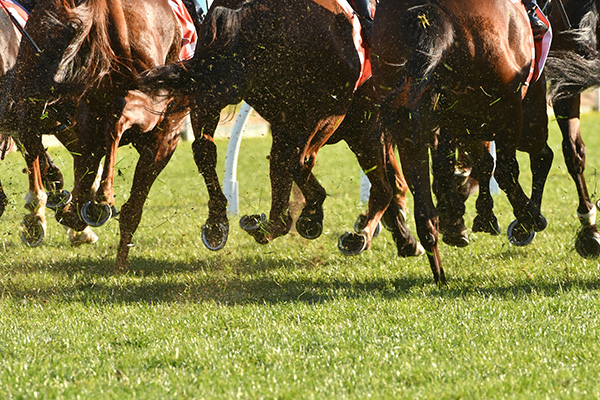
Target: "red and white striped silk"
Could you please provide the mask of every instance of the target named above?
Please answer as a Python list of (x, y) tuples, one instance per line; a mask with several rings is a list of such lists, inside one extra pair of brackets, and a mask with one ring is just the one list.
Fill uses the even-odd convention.
[(180, 54), (180, 60), (191, 59), (194, 54), (198, 38), (195, 26), (191, 17), (187, 9), (181, 0), (168, 0), (169, 4), (182, 28), (182, 46)]
[[(0, 0), (0, 3), (2, 3), (2, 7), (1, 7), (4, 13), (7, 9), (15, 19), (20, 23), (21, 27), (25, 27), (29, 16), (28, 12), (23, 8), (20, 4), (13, 0)], [(20, 32), (17, 27), (13, 27), (20, 41), (22, 36)]]
[(371, 75), (370, 49), (363, 41), (361, 32), (362, 28), (358, 17), (347, 0), (336, 0), (346, 16), (353, 25), (353, 41), (359, 57), (361, 65), (361, 71), (358, 79), (355, 85), (355, 89), (359, 87), (362, 83), (368, 79)]

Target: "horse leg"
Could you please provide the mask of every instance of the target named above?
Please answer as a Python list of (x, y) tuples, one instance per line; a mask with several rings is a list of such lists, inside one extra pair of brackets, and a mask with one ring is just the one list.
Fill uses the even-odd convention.
[(576, 238), (575, 248), (580, 255), (585, 258), (597, 258), (600, 254), (600, 237), (596, 223), (596, 209), (591, 201), (588, 191), (584, 174), (585, 168), (585, 145), (581, 137), (580, 128), (580, 95), (571, 97), (556, 99), (553, 105), (558, 124), (563, 135), (562, 148), (566, 166), (575, 184), (579, 200), (577, 212), (581, 225)]
[(202, 239), (204, 244), (208, 249), (216, 251), (221, 249), (225, 246), (228, 236), (229, 225), (227, 215), (227, 199), (222, 190), (216, 170), (217, 158), (217, 149), (213, 139), (214, 133), (219, 120), (219, 111), (212, 114), (200, 114), (197, 112), (191, 113), (191, 119), (193, 130), (195, 135), (195, 139), (192, 145), (194, 159), (200, 174), (204, 179), (209, 196), (208, 207), (209, 211), (208, 218), (205, 224), (202, 228)]
[(432, 153), (433, 190), (438, 202), (436, 207), (439, 214), (439, 228), (442, 235), (442, 240), (449, 245), (459, 247), (464, 247), (468, 245), (469, 241), (466, 228), (463, 217), (465, 210), (464, 202), (455, 184), (456, 156), (457, 142), (451, 139), (451, 133), (445, 129), (441, 128), (438, 137), (437, 145)]
[(1, 182), (0, 183), (0, 217), (2, 216), (8, 203), (8, 199), (3, 189)]
[(44, 150), (43, 147), (40, 134), (36, 133), (36, 129), (33, 126), (25, 129), (20, 129), (19, 138), (24, 150), (23, 152), (27, 167), (29, 182), (29, 190), (26, 199), (25, 208), (31, 212), (24, 216), (21, 226), (22, 227), (21, 238), (28, 246), (35, 247), (40, 245), (44, 238), (46, 229), (45, 206), (46, 206), (47, 196), (44, 189), (40, 165), (40, 157)]
[[(296, 147), (283, 140), (285, 136), (280, 133), (296, 130), (272, 126), (273, 140), (270, 155), (270, 175), (272, 195), (272, 203), (268, 220), (264, 214), (246, 215), (240, 219), (240, 226), (260, 244), (265, 244), (277, 237), (288, 233), (291, 227), (292, 219), (289, 210), (289, 199), (293, 180), (290, 165), (295, 162), (299, 162), (300, 154)], [(311, 190), (310, 199), (306, 198), (307, 203), (300, 216), (304, 215), (305, 224), (310, 217), (311, 224), (318, 225), (318, 206), (315, 202), (315, 195)], [(306, 181), (298, 185), (306, 197)], [(308, 213), (310, 209), (315, 209), (315, 213)], [(314, 232), (310, 231), (306, 236), (312, 236)], [(322, 209), (321, 211), (321, 222), (322, 220)]]
[(44, 186), (48, 192), (47, 207), (54, 210), (60, 207), (64, 207), (71, 199), (71, 195), (68, 191), (64, 190), (64, 178), (60, 170), (48, 152), (49, 151), (44, 151), (40, 158), (41, 169), (43, 173), (42, 177), (44, 181)]
[[(341, 251), (350, 250), (351, 255), (360, 247), (363, 240), (360, 236), (367, 235), (363, 230), (369, 222), (374, 221), (380, 209), (384, 207), (385, 211), (381, 219), (385, 227), (391, 232), (397, 247), (398, 255), (403, 257), (423, 255), (424, 250), (417, 240), (411, 235), (406, 222), (407, 204), (406, 196), (409, 190), (394, 153), (394, 147), (392, 143), (386, 143), (383, 150), (381, 139), (373, 135), (369, 134), (373, 120), (375, 94), (371, 85), (367, 83), (359, 87), (342, 123), (329, 140), (328, 143), (344, 140), (355, 155), (361, 167), (371, 182), (368, 213), (359, 216), (355, 225), (355, 229), (359, 234), (346, 234), (347, 239), (340, 238)], [(384, 202), (391, 183), (393, 195), (392, 200), (386, 208)], [(355, 238), (354, 244), (349, 241), (350, 238)], [(382, 175), (384, 169), (387, 176)]]
[(489, 150), (489, 142), (483, 142), (478, 146), (478, 150), (475, 150), (471, 153), (475, 156), (475, 164), (472, 170), (471, 177), (478, 182), (479, 190), (478, 196), (476, 202), (476, 208), (477, 214), (473, 221), (472, 232), (481, 232), (488, 233), (492, 235), (499, 235), (500, 231), (498, 222), (493, 210), (493, 200), (490, 188), (490, 183), (494, 169), (494, 159)]
[(430, 183), (429, 159), (428, 148), (427, 144), (420, 141), (414, 142), (409, 139), (398, 143), (398, 147), (401, 161), (406, 180), (413, 194), (414, 200), (414, 215), (417, 229), (417, 233), (421, 243), (424, 248), (428, 258), (435, 282), (445, 284), (446, 282), (445, 274), (441, 264), (441, 259), (438, 246), (438, 221), (437, 212), (433, 202)]
[[(360, 228), (362, 232), (368, 221), (373, 221), (380, 215), (378, 211), (384, 208), (384, 213), (380, 218), (387, 230), (391, 232), (397, 248), (397, 254), (401, 257), (418, 256), (424, 254), (424, 249), (415, 237), (411, 234), (406, 222), (406, 214), (407, 210), (406, 197), (409, 188), (401, 171), (394, 153), (394, 147), (392, 143), (385, 143), (381, 149), (381, 141), (374, 135), (360, 133), (345, 139), (350, 148), (354, 152), (361, 167), (371, 183), (368, 213), (364, 222)], [(392, 194), (391, 201), (387, 201), (390, 189)], [(385, 205), (386, 200), (388, 204), (387, 209)], [(364, 231), (362, 235), (368, 235)]]
[(154, 182), (160, 173), (168, 163), (177, 146), (179, 139), (176, 128), (174, 131), (166, 130), (163, 126), (163, 132), (170, 132), (170, 135), (166, 133), (161, 137), (156, 139), (156, 146), (138, 144), (133, 143), (141, 156), (137, 162), (129, 198), (121, 209), (119, 220), (120, 232), (120, 236), (115, 265), (115, 270), (120, 273), (127, 271), (127, 260), (130, 249), (132, 245), (132, 238), (139, 225), (143, 211), (143, 206), (147, 198), (149, 192)]
[(511, 123), (510, 118), (506, 117), (503, 121), (505, 125), (503, 130), (500, 122), (500, 131), (505, 133), (503, 136), (497, 135), (497, 178), (499, 186), (504, 190), (512, 206), (516, 219), (509, 227), (508, 232), (509, 240), (516, 245), (524, 245), (531, 241), (536, 232), (545, 229), (547, 222), (541, 214), (538, 206), (526, 196), (519, 182), (519, 166), (516, 157), (516, 150), (517, 144), (514, 136), (520, 137), (519, 133), (522, 129), (522, 107), (510, 108), (508, 109), (518, 111), (508, 113), (514, 121), (516, 115), (517, 117), (516, 123)]
[[(66, 225), (63, 225), (71, 245), (75, 247), (84, 244), (92, 244), (97, 242), (98, 238), (97, 234), (93, 232), (91, 228), (87, 226), (82, 230), (76, 230)], [(55, 185), (55, 191), (49, 194), (49, 202), (52, 198), (52, 208), (57, 212), (63, 212), (64, 208), (71, 203), (73, 198), (72, 193), (63, 189), (63, 181), (58, 179), (54, 179)], [(71, 154), (76, 155), (81, 151), (77, 148), (79, 142), (75, 133), (72, 129), (67, 129), (62, 131), (56, 137)], [(50, 158), (50, 164), (51, 168), (56, 167), (56, 171), (60, 172), (58, 168)], [(99, 180), (97, 175), (95, 182)], [(97, 188), (95, 186), (93, 193)], [(59, 177), (62, 178), (62, 173)]]
[[(114, 195), (114, 182), (115, 168), (117, 157), (117, 152), (123, 133), (127, 130), (132, 127), (135, 121), (128, 115), (133, 112), (137, 116), (135, 112), (137, 106), (135, 102), (129, 103), (127, 99), (123, 97), (116, 97), (112, 105), (109, 110), (102, 111), (102, 106), (99, 114), (104, 116), (101, 120), (104, 126), (103, 134), (105, 141), (105, 155), (103, 167), (101, 171), (101, 177), (99, 186), (93, 191), (93, 201), (89, 200), (82, 205), (80, 211), (81, 219), (88, 225), (94, 227), (99, 227), (106, 223), (112, 216), (112, 208), (115, 202)], [(93, 189), (94, 184), (88, 188)]]
[[(446, 284), (445, 274), (442, 267), (438, 244), (439, 236), (439, 227), (437, 211), (433, 202), (430, 176), (429, 157), (429, 146), (426, 139), (427, 135), (423, 132), (420, 121), (421, 117), (418, 111), (409, 113), (405, 108), (395, 112), (395, 117), (391, 115), (386, 116), (382, 122), (385, 131), (395, 125), (396, 130), (392, 132), (396, 142), (404, 175), (414, 199), (414, 215), (419, 239), (424, 248), (436, 283)], [(412, 129), (402, 128), (412, 126)]]

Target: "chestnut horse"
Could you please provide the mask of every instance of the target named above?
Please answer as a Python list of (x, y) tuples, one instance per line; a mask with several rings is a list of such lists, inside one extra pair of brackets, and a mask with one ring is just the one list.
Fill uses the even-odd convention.
[(547, 68), (553, 94), (553, 106), (557, 122), (563, 135), (562, 148), (567, 168), (574, 182), (578, 195), (577, 215), (582, 225), (577, 233), (575, 247), (578, 253), (585, 258), (597, 258), (600, 254), (600, 237), (596, 223), (596, 208), (589, 194), (584, 174), (585, 170), (586, 150), (580, 131), (580, 108), (581, 92), (589, 87), (600, 86), (600, 47), (599, 43), (600, 3), (594, 0), (562, 0), (561, 2), (553, 3), (550, 18), (553, 28), (554, 38)]
[[(518, 180), (519, 168), (515, 155), (517, 148), (526, 145), (541, 152), (548, 150), (543, 136), (527, 143), (522, 142), (523, 116), (523, 101), (532, 64), (532, 51), (533, 39), (528, 18), (521, 3), (502, 0), (491, 0), (484, 4), (475, 0), (380, 0), (375, 18), (372, 57), (374, 86), (384, 92), (379, 122), (382, 129), (393, 137), (398, 147), (404, 174), (414, 195), (414, 210), (419, 238), (426, 250), (435, 281), (445, 283), (445, 278), (438, 247), (438, 219), (431, 192), (428, 149), (432, 146), (435, 129), (442, 127), (440, 133), (459, 141), (495, 140), (497, 148), (496, 177), (500, 186), (507, 194), (519, 224), (526, 232), (545, 229), (546, 221), (541, 214), (536, 200), (532, 201), (524, 192)], [(537, 178), (544, 183), (550, 166), (546, 165)]]
[[(71, 125), (61, 136), (70, 138), (69, 148), (74, 158), (75, 185), (73, 191), (73, 202), (56, 213), (60, 222), (78, 231), (85, 230), (89, 224), (78, 217), (84, 204), (100, 204), (99, 218), (108, 213), (114, 201), (112, 186), (117, 145), (131, 142), (140, 154), (129, 199), (122, 208), (120, 218), (120, 241), (117, 256), (117, 270), (125, 269), (129, 243), (141, 219), (142, 209), (152, 184), (173, 153), (179, 140), (179, 131), (185, 112), (164, 112), (172, 101), (164, 96), (152, 97), (137, 91), (128, 91), (131, 83), (140, 71), (178, 59), (181, 46), (181, 29), (167, 0), (88, 0), (84, 1), (62, 0), (39, 0), (28, 22), (28, 32), (43, 51), (39, 55), (26, 45), (22, 47), (18, 57), (11, 95), (12, 107), (29, 172), (30, 184), (26, 207), (31, 211), (23, 221), (25, 241), (36, 244), (45, 229), (46, 195), (41, 181), (39, 156), (43, 153), (40, 132), (48, 132), (60, 122), (71, 121)], [(101, 160), (105, 156), (103, 177), (99, 189), (95, 194), (92, 188)]]
[[(220, 234), (227, 226), (226, 203), (215, 172), (216, 151), (212, 136), (221, 111), (227, 104), (235, 104), (243, 99), (258, 111), (271, 125), (273, 140), (270, 156), (270, 171), (272, 203), (268, 218), (262, 214), (241, 217), (240, 225), (260, 243), (264, 244), (290, 231), (292, 221), (289, 211), (289, 197), (293, 181), (299, 186), (307, 202), (296, 224), (296, 229), (305, 238), (314, 239), (322, 233), (323, 208), (326, 192), (312, 172), (319, 149), (328, 141), (349, 110), (360, 71), (359, 56), (352, 40), (352, 25), (345, 14), (333, 12), (309, 0), (249, 0), (235, 10), (215, 6), (209, 13), (204, 23), (206, 32), (202, 43), (191, 60), (152, 69), (140, 80), (140, 89), (156, 93), (166, 89), (170, 95), (185, 98), (191, 108), (193, 126), (196, 137), (193, 146), (195, 160), (206, 181), (210, 193), (208, 227), (214, 234), (207, 235), (216, 249), (221, 247)], [(367, 220), (360, 232), (341, 236), (339, 246), (345, 253), (354, 254), (370, 247), (372, 236), (393, 195), (387, 181), (382, 147), (378, 138), (368, 135), (352, 135), (348, 133), (337, 139), (347, 140), (372, 183)], [(406, 245), (397, 243), (399, 250)]]

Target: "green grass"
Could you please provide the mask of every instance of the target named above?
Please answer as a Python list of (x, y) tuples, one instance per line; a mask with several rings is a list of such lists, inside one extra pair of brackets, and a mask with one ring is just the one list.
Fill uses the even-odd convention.
[[(231, 217), (230, 239), (224, 250), (210, 253), (200, 242), (200, 229), (206, 217), (207, 193), (193, 163), (189, 143), (182, 144), (152, 190), (130, 256), (130, 271), (124, 275), (114, 275), (113, 266), (119, 227), (115, 220), (96, 230), (101, 239), (95, 246), (72, 248), (50, 212), (46, 242), (38, 249), (23, 247), (18, 236), (27, 184), (20, 155), (14, 153), (0, 166), (2, 181), (11, 201), (0, 223), (0, 398), (244, 398), (336, 398), (443, 398), (600, 398), (597, 378), (600, 374), (600, 270), (597, 260), (583, 260), (574, 250), (576, 194), (560, 152), (560, 134), (552, 120), (551, 144), (555, 154), (542, 209), (550, 224), (527, 248), (513, 248), (505, 238), (471, 233), (471, 246), (460, 249), (440, 246), (449, 285), (443, 289), (434, 285), (426, 258), (398, 259), (388, 232), (375, 239), (372, 250), (355, 257), (343, 257), (336, 248), (337, 237), (352, 226), (363, 206), (359, 202), (359, 168), (345, 144), (326, 147), (319, 154), (316, 173), (330, 194), (325, 204), (325, 228), (322, 237), (310, 242), (293, 233), (262, 247), (237, 227), (237, 217)], [(241, 214), (268, 211), (270, 200), (267, 161), (270, 139), (243, 139), (238, 172)], [(592, 134), (600, 125), (600, 115), (588, 114), (582, 123), (589, 152), (587, 173), (590, 190), (597, 193), (600, 139)], [(137, 154), (129, 147), (120, 149), (116, 190), (118, 206), (125, 202)], [(503, 229), (514, 219), (505, 195), (495, 195), (496, 211)], [(61, 148), (51, 149), (67, 178), (72, 180), (71, 159)], [(522, 182), (530, 182), (527, 158), (521, 154)], [(221, 171), (227, 142), (219, 140)], [(474, 199), (469, 199), (467, 221), (474, 217)]]

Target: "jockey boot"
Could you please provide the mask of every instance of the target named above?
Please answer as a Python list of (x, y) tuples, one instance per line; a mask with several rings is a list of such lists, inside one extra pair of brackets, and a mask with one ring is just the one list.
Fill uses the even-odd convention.
[(527, 11), (528, 17), (529, 17), (533, 35), (535, 40), (541, 39), (549, 29), (549, 26), (543, 21), (539, 18), (536, 11), (539, 7), (536, 2), (536, 0), (523, 0), (523, 3)]

